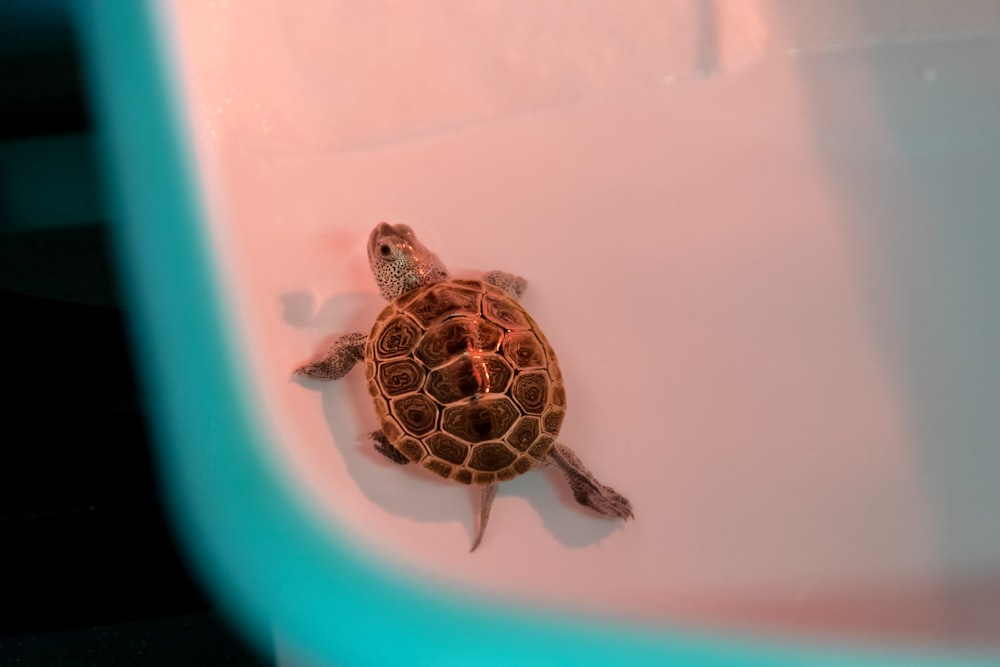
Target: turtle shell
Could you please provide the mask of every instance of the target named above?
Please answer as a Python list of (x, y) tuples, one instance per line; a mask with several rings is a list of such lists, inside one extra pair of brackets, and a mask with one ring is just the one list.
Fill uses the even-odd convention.
[(556, 356), (541, 330), (518, 302), (498, 287), (480, 281), (448, 280), (417, 288), (389, 304), (378, 317), (367, 340), (365, 358), (368, 387), (385, 436), (405, 457), (442, 476), (466, 484), (485, 484), (508, 480), (530, 469), (547, 455), (560, 430), (566, 406), (566, 395)]

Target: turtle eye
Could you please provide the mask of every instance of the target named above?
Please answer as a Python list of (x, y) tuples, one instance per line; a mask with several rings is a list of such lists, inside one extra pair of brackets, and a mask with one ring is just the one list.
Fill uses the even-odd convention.
[(383, 243), (378, 247), (378, 251), (380, 255), (384, 258), (388, 258), (391, 253), (391, 248), (389, 244)]

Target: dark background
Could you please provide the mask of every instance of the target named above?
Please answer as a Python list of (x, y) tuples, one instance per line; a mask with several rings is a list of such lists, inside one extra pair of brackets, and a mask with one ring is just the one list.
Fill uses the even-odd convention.
[(0, 665), (263, 665), (271, 662), (254, 654), (228, 627), (212, 601), (190, 574), (164, 513), (137, 370), (131, 356), (127, 309), (119, 290), (86, 75), (67, 0), (0, 0), (0, 303), (4, 433), (0, 447)]

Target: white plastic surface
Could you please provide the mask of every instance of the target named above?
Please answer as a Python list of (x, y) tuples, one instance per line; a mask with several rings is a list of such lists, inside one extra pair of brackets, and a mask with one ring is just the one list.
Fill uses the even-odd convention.
[[(1000, 644), (1000, 484), (1000, 353), (1000, 3), (707, 2), (296, 2), (204, 2), (178, 4), (170, 13), (191, 131), (210, 210), (217, 258), (264, 428), (272, 432), (272, 455), (308, 508), (406, 569), (515, 598), (691, 624)], [(570, 400), (561, 440), (575, 449), (599, 478), (631, 497), (637, 520), (626, 525), (602, 519), (575, 505), (557, 475), (535, 470), (502, 486), (483, 546), (469, 555), (476, 503), (470, 489), (382, 459), (363, 435), (377, 426), (360, 370), (329, 386), (292, 382), (289, 373), (333, 333), (367, 329), (382, 306), (364, 257), (365, 235), (380, 220), (409, 223), (457, 274), (500, 268), (528, 277), (527, 305), (560, 355)]]

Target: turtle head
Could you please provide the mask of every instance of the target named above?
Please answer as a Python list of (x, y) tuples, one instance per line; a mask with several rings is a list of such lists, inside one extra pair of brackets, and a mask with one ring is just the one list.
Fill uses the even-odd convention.
[(443, 280), (448, 277), (447, 269), (435, 254), (418, 241), (413, 231), (409, 226), (401, 224), (393, 225), (383, 222), (377, 225), (370, 234), (368, 245), (368, 256), (371, 269), (383, 297), (390, 301), (420, 286)]

